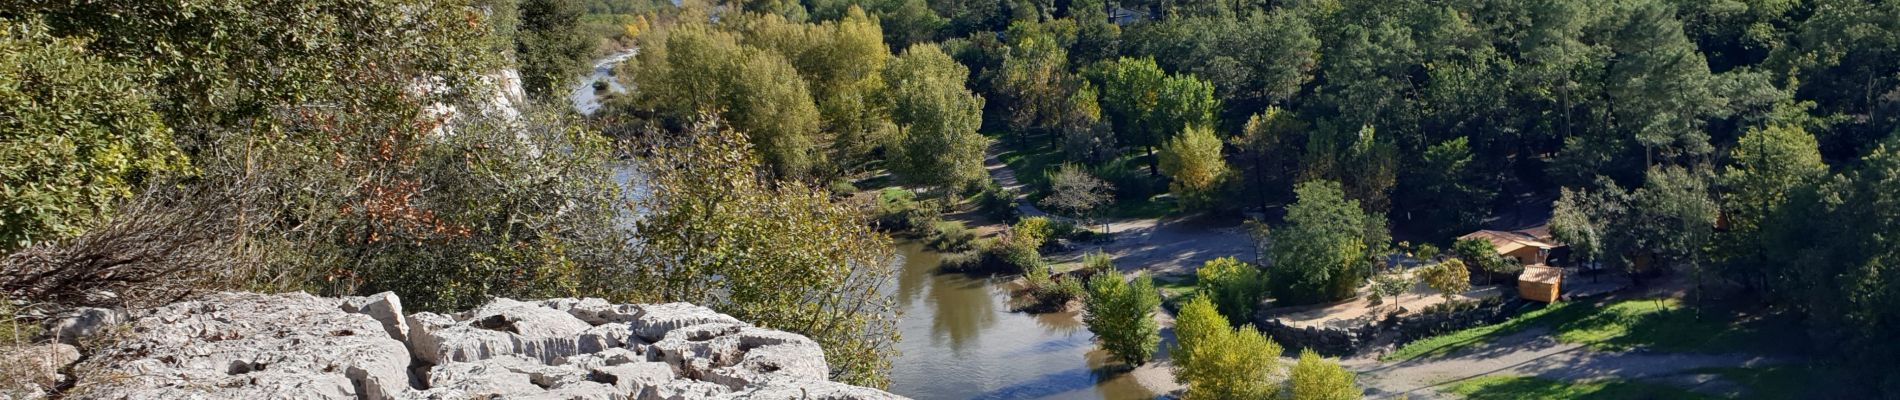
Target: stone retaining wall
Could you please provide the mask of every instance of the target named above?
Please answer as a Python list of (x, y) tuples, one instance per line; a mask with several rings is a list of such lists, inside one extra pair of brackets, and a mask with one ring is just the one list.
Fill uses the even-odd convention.
[(1349, 356), (1387, 345), (1400, 345), (1414, 340), (1472, 327), (1498, 323), (1529, 309), (1532, 303), (1513, 297), (1494, 297), (1479, 301), (1477, 305), (1447, 311), (1433, 310), (1396, 317), (1388, 315), (1366, 317), (1353, 320), (1333, 321), (1321, 326), (1295, 326), (1279, 319), (1256, 320), (1255, 326), (1287, 349), (1311, 349), (1326, 356)]

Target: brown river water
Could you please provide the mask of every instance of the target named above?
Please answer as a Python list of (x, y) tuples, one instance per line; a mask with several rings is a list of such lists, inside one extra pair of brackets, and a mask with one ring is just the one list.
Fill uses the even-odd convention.
[(1093, 337), (1075, 313), (1024, 314), (1010, 311), (1007, 284), (1003, 279), (936, 273), (941, 255), (915, 242), (901, 242), (896, 249), (899, 270), (894, 287), (897, 304), (905, 313), (898, 326), (902, 336), (896, 348), (902, 353), (893, 361), (891, 392), (921, 400), (944, 399), (1151, 399), (1159, 396), (1124, 374), (1108, 373), (1108, 355), (1093, 344)]

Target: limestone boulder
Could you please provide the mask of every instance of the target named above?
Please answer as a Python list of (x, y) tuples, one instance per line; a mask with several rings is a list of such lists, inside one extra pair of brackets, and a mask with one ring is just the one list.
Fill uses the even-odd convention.
[(66, 396), (76, 398), (242, 398), (393, 399), (410, 389), (406, 369), (411, 360), (403, 344), (387, 336), (382, 324), (368, 315), (342, 312), (339, 300), (320, 298), (301, 293), (270, 295), (248, 293), (224, 293), (158, 308), (132, 322), (131, 337), (121, 338), (77, 366), (80, 392)]

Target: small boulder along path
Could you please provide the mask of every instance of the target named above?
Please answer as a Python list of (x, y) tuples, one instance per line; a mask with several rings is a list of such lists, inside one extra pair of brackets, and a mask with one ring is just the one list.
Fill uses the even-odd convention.
[(1402, 394), (1412, 399), (1451, 399), (1456, 397), (1439, 391), (1459, 382), (1491, 375), (1533, 376), (1562, 381), (1573, 381), (1611, 378), (1647, 381), (1678, 386), (1694, 391), (1717, 394), (1735, 394), (1737, 389), (1730, 383), (1704, 375), (1689, 373), (1695, 369), (1713, 367), (1752, 367), (1775, 363), (1775, 359), (1760, 355), (1737, 354), (1660, 353), (1640, 350), (1622, 351), (1598, 351), (1586, 344), (1558, 342), (1546, 328), (1535, 328), (1497, 339), (1491, 343), (1436, 357), (1425, 357), (1389, 363), (1379, 361), (1376, 354), (1364, 355), (1343, 361), (1344, 366), (1359, 372), (1358, 383), (1367, 389), (1367, 398), (1394, 398)]

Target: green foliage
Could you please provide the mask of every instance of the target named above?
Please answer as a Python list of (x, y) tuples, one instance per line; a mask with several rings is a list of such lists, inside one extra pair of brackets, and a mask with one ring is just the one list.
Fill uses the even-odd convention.
[(969, 249), (976, 236), (975, 232), (964, 226), (961, 221), (939, 221), (933, 225), (926, 241), (931, 248), (942, 251), (957, 252)]
[(1274, 267), (1269, 270), (1271, 288), (1277, 301), (1289, 305), (1321, 303), (1351, 297), (1370, 269), (1367, 234), (1368, 220), (1378, 219), (1360, 210), (1358, 202), (1345, 199), (1338, 184), (1329, 181), (1302, 183), (1295, 191), (1299, 201), (1287, 207), (1287, 224), (1272, 230), (1269, 247)]
[[(1168, 75), (1163, 73), (1152, 58), (1124, 58), (1092, 67), (1087, 73), (1100, 89), (1101, 111), (1118, 133), (1118, 137), (1124, 145), (1148, 148), (1150, 152), (1171, 134), (1193, 128), (1205, 128), (1211, 126), (1220, 103), (1213, 98), (1213, 86), (1190, 75)], [(1159, 167), (1151, 162), (1151, 171)]]
[(1159, 166), (1163, 174), (1171, 178), (1170, 191), (1180, 198), (1185, 206), (1192, 209), (1206, 209), (1214, 207), (1218, 201), (1229, 173), (1229, 168), (1221, 153), (1223, 144), (1210, 129), (1190, 127), (1164, 143), (1159, 154)]
[(986, 271), (1022, 274), (1032, 279), (1048, 279), (1048, 269), (1039, 251), (1039, 244), (1020, 235), (1013, 233), (986, 243), (980, 250), (984, 252), (982, 264)]
[(1416, 278), (1404, 275), (1401, 271), (1390, 271), (1392, 272), (1381, 273), (1373, 276), (1371, 290), (1374, 295), (1383, 302), (1390, 302), (1396, 305), (1402, 300), (1402, 296), (1412, 289), (1417, 283)]
[(1013, 240), (1019, 240), (1039, 248), (1057, 237), (1056, 226), (1048, 217), (1035, 216), (1023, 218), (1010, 226), (1009, 231)]
[(1485, 272), (1486, 282), (1493, 282), (1493, 275), (1505, 275), (1514, 276), (1522, 270), (1522, 266), (1517, 264), (1517, 260), (1500, 255), (1490, 241), (1483, 239), (1467, 239), (1455, 241), (1451, 249), (1459, 258), (1472, 265), (1477, 266), (1479, 270)]
[(889, 240), (858, 221), (856, 209), (832, 202), (823, 192), (794, 182), (770, 183), (760, 178), (759, 166), (738, 133), (705, 124), (695, 129), (697, 139), (690, 146), (667, 150), (643, 164), (642, 171), (651, 174), (653, 193), (638, 205), (648, 212), (637, 224), (637, 232), (656, 232), (644, 236), (637, 265), (630, 272), (638, 277), (635, 289), (656, 301), (686, 301), (711, 307), (760, 326), (801, 333), (821, 343), (838, 379), (858, 384), (884, 386), (895, 335), (894, 304), (878, 290), (892, 277)]
[(1245, 178), (1245, 185), (1248, 197), (1253, 198), (1250, 204), (1265, 207), (1271, 201), (1282, 197), (1291, 192), (1295, 167), (1305, 140), (1306, 124), (1300, 121), (1288, 111), (1272, 106), (1262, 113), (1256, 114), (1249, 118), (1235, 144), (1240, 150), (1237, 159), (1238, 166)]
[(1196, 271), (1198, 289), (1204, 298), (1211, 298), (1218, 307), (1222, 315), (1228, 316), (1237, 321), (1249, 321), (1253, 319), (1254, 311), (1266, 289), (1265, 277), (1258, 268), (1251, 264), (1242, 262), (1232, 257), (1223, 257), (1207, 261), (1201, 268)]
[(552, 99), (565, 94), (573, 78), (583, 73), (586, 57), (593, 51), (595, 43), (580, 30), (582, 16), (585, 10), (580, 0), (519, 0), (519, 25), (515, 38), (515, 55), (519, 64), (523, 88), (528, 95), (540, 99)]
[(1665, 385), (1617, 379), (1587, 382), (1566, 382), (1534, 377), (1504, 376), (1495, 375), (1479, 377), (1455, 383), (1446, 388), (1447, 392), (1463, 396), (1471, 400), (1536, 399), (1587, 399), (1598, 400), (1645, 398), (1695, 399), (1713, 399), (1713, 397)]
[(1498, 190), (1491, 174), (1481, 170), (1475, 161), (1466, 137), (1460, 137), (1428, 147), (1422, 156), (1421, 165), (1412, 171), (1400, 187), (1402, 207), (1421, 217), (1419, 222), (1429, 227), (1435, 237), (1453, 236), (1477, 228), (1490, 213), (1490, 205)]
[(1719, 180), (1722, 188), (1720, 201), (1727, 230), (1717, 233), (1715, 257), (1724, 262), (1726, 275), (1752, 287), (1768, 289), (1771, 269), (1768, 265), (1763, 225), (1774, 211), (1785, 206), (1795, 191), (1820, 179), (1827, 173), (1827, 166), (1822, 162), (1815, 138), (1797, 126), (1773, 126), (1763, 129), (1750, 129), (1730, 151), (1729, 157), (1734, 162), (1725, 168)]
[(153, 110), (151, 90), (141, 82), (136, 70), (87, 53), (85, 41), (52, 37), (43, 22), (0, 19), (0, 164), (0, 254), (31, 245), (72, 236), (111, 216), (118, 202), (169, 174), (189, 172), (189, 162), (173, 142), (172, 132)]
[(1128, 282), (1118, 270), (1095, 274), (1087, 284), (1089, 296), (1085, 302), (1085, 322), (1101, 343), (1102, 347), (1123, 362), (1137, 365), (1146, 363), (1153, 355), (1159, 344), (1159, 328), (1152, 316), (1154, 308), (1159, 305), (1160, 299), (1149, 276), (1142, 276)]
[(1310, 349), (1306, 349), (1301, 352), (1298, 361), (1289, 374), (1289, 381), (1291, 400), (1355, 400), (1362, 397), (1362, 390), (1355, 386), (1355, 378), (1354, 374), (1332, 361), (1324, 359)]
[(873, 211), (874, 222), (878, 228), (893, 231), (907, 231), (923, 234), (929, 234), (930, 230), (939, 219), (941, 213), (935, 202), (927, 200), (917, 200), (914, 192), (896, 187), (890, 187), (879, 191)]
[(889, 165), (893, 172), (913, 183), (953, 190), (959, 190), (987, 177), (983, 162), (987, 139), (976, 132), (980, 125), (983, 100), (964, 88), (964, 80), (968, 73), (966, 69), (943, 53), (934, 45), (924, 44), (909, 48), (886, 68), (884, 81), (891, 85), (886, 90), (891, 99), (892, 121), (900, 127), (902, 134)]
[(640, 53), (618, 75), (634, 77), (635, 89), (629, 99), (635, 107), (653, 112), (673, 124), (684, 125), (706, 113), (714, 113), (730, 123), (732, 129), (745, 133), (770, 170), (777, 176), (791, 178), (810, 176), (820, 164), (818, 149), (819, 111), (805, 80), (785, 56), (773, 50), (742, 45), (739, 35), (702, 24), (689, 24), (675, 27), (646, 41)]
[(1188, 397), (1198, 399), (1263, 399), (1272, 397), (1280, 390), (1273, 377), (1279, 369), (1282, 348), (1250, 325), (1232, 328), (1227, 320), (1206, 297), (1196, 297), (1183, 306), (1174, 326), (1179, 345), (1171, 354), (1175, 361), (1175, 376), (1189, 387)]
[(1119, 270), (1113, 263), (1112, 257), (1098, 249), (1084, 254), (1082, 260), (1084, 270), (1098, 274)]
[(1443, 297), (1449, 301), (1455, 296), (1461, 294), (1470, 288), (1469, 272), (1465, 263), (1458, 259), (1450, 259), (1419, 269), (1416, 272), (1421, 280), (1429, 287), (1440, 292)]

